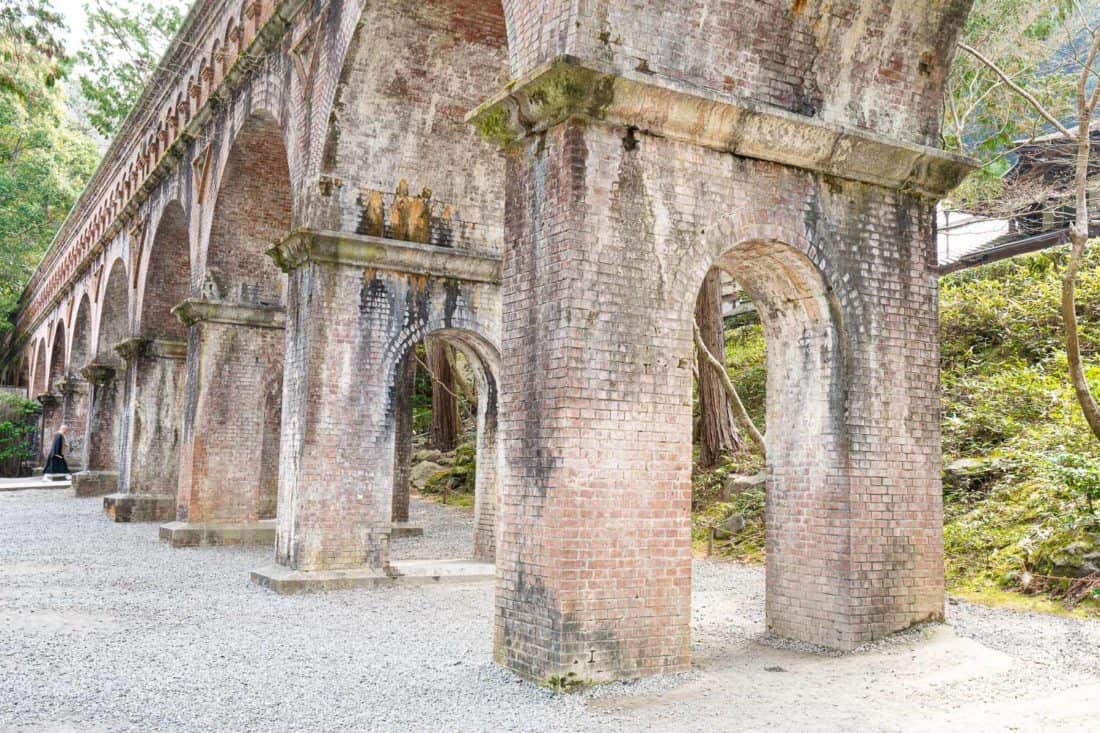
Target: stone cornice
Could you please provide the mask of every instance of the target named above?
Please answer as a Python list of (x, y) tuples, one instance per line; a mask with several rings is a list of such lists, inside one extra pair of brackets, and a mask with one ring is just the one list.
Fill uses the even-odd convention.
[(182, 359), (186, 357), (186, 343), (172, 340), (140, 337), (134, 337), (116, 344), (114, 348), (125, 361), (130, 362), (142, 357), (170, 359)]
[(113, 365), (102, 363), (90, 363), (81, 370), (81, 374), (88, 383), (101, 386), (107, 384), (115, 378), (117, 368)]
[(74, 376), (70, 375), (57, 380), (54, 385), (54, 390), (61, 395), (78, 394), (85, 394), (87, 391), (87, 385), (85, 381)]
[(310, 262), (344, 265), (364, 269), (372, 269), (474, 282), (499, 283), (501, 279), (501, 260), (494, 256), (432, 245), (399, 241), (364, 235), (298, 229), (267, 253), (282, 270), (289, 273)]
[(37, 396), (36, 399), (43, 407), (53, 407), (60, 404), (60, 398), (55, 394), (47, 392)]
[(285, 327), (286, 318), (285, 309), (279, 307), (259, 306), (219, 301), (188, 299), (173, 308), (172, 313), (178, 317), (185, 325), (189, 327), (201, 322), (244, 326), (249, 327), (273, 329), (281, 329)]
[(617, 73), (598, 63), (564, 56), (547, 63), (506, 88), (466, 117), (484, 138), (506, 146), (572, 118), (626, 127), (744, 157), (764, 160), (934, 198), (941, 198), (954, 188), (977, 166), (975, 161), (934, 148), (898, 141), (868, 132), (799, 115), (757, 102), (638, 72)]

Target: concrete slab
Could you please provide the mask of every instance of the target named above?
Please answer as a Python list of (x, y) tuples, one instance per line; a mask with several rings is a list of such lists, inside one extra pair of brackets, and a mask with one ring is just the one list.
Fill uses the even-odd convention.
[(463, 583), (492, 582), (495, 578), (495, 568), (492, 564), (466, 560), (453, 559), (449, 560), (398, 561), (391, 564), (389, 574), (378, 569), (366, 568), (350, 570), (308, 571), (297, 571), (274, 564), (250, 573), (252, 582), (284, 595), (322, 591), (425, 585), (440, 583)]
[(67, 489), (71, 487), (71, 481), (62, 476), (58, 479), (45, 480), (40, 476), (15, 479), (0, 479), (0, 492), (5, 492), (29, 490), (56, 489)]
[(275, 540), (275, 519), (244, 523), (202, 523), (172, 522), (162, 525), (159, 530), (160, 539), (167, 542), (174, 547), (190, 547), (210, 545), (254, 545), (273, 544)]
[(424, 532), (423, 527), (414, 525), (407, 522), (393, 522), (390, 538), (395, 539), (417, 537), (423, 536)]
[(104, 510), (108, 517), (117, 522), (134, 522), (161, 521), (172, 519), (176, 512), (175, 499), (174, 495), (160, 494), (126, 494), (116, 493), (104, 497)]
[(117, 472), (92, 471), (85, 471), (73, 475), (72, 486), (75, 496), (82, 497), (103, 496), (117, 492), (119, 475)]

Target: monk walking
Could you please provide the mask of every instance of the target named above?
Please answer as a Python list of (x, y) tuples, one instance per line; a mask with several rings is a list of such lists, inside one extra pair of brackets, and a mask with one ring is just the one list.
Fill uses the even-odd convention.
[(54, 437), (49, 454), (43, 472), (43, 478), (48, 481), (52, 475), (58, 475), (67, 476), (70, 472), (64, 457), (65, 437), (69, 429), (67, 425), (62, 425)]

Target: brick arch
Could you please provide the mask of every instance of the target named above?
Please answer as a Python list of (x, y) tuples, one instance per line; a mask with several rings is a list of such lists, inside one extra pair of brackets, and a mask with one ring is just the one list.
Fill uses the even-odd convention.
[[(766, 558), (767, 587), (765, 601), (769, 629), (778, 634), (791, 634), (791, 624), (813, 625), (818, 638), (833, 639), (843, 636), (844, 599), (833, 593), (838, 577), (822, 581), (823, 576), (838, 576), (849, 552), (847, 531), (841, 531), (850, 498), (850, 486), (844, 472), (849, 431), (845, 418), (847, 378), (851, 345), (842, 307), (830, 280), (838, 279), (818, 247), (800, 231), (783, 223), (792, 220), (784, 210), (744, 210), (723, 218), (706, 232), (706, 254), (694, 267), (692, 282), (698, 286), (709, 267), (718, 267), (732, 276), (751, 297), (760, 315), (766, 341), (767, 375), (765, 442), (767, 446)], [(811, 610), (796, 610), (808, 601)]]
[(121, 365), (122, 358), (115, 350), (115, 346), (130, 335), (130, 291), (126, 264), (121, 257), (117, 257), (103, 276), (105, 280), (101, 288), (98, 310), (96, 335), (93, 358), (97, 361), (117, 366)]
[(46, 353), (45, 338), (40, 337), (35, 343), (33, 354), (33, 370), (31, 374), (30, 382), (32, 386), (32, 397), (45, 393), (47, 377), (46, 368)]
[(67, 372), (66, 347), (66, 329), (63, 319), (58, 319), (52, 334), (52, 345), (50, 349), (49, 374), (47, 388), (51, 389), (56, 381), (64, 377)]
[(180, 201), (174, 199), (163, 208), (159, 219), (145, 248), (142, 262), (135, 264), (142, 276), (138, 290), (137, 333), (148, 338), (165, 338), (182, 341), (186, 339), (186, 328), (172, 313), (172, 308), (188, 297), (191, 289), (190, 237), (188, 217)]
[(92, 355), (91, 339), (92, 335), (91, 320), (91, 302), (88, 294), (85, 292), (80, 295), (69, 331), (70, 342), (69, 351), (70, 373), (79, 373), (82, 368), (86, 366)]
[(261, 110), (252, 112), (236, 133), (218, 182), (215, 204), (203, 258), (204, 270), (202, 277), (213, 277), (223, 300), (248, 300), (253, 293), (264, 299), (282, 301), (285, 289), (285, 278), (265, 252), (288, 234), (293, 225), (294, 215), (289, 163), (283, 130), (274, 114)]

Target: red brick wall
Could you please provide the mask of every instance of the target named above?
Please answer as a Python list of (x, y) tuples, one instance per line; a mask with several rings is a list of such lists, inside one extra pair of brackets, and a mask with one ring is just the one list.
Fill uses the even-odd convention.
[(775, 633), (844, 649), (942, 613), (942, 558), (938, 442), (935, 256), (930, 203), (872, 186), (821, 180), (808, 173), (646, 136), (625, 146), (622, 132), (570, 122), (513, 151), (509, 169), (503, 327), (502, 416), (506, 462), (500, 538), (496, 636), (496, 659), (533, 679), (574, 671), (587, 680), (643, 675), (686, 667), (690, 616), (691, 322), (695, 295), (709, 266), (724, 266), (757, 298), (769, 336), (769, 449), (768, 624)]

